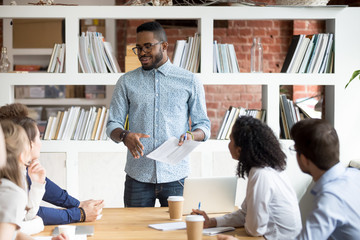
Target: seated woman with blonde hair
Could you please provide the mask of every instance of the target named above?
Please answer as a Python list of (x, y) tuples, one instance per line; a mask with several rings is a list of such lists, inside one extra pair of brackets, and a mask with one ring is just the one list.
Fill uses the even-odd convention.
[[(23, 128), (10, 121), (0, 121), (0, 125), (2, 130), (0, 134), (0, 146), (5, 145), (6, 157), (4, 166), (0, 167), (0, 240), (23, 240), (32, 239), (31, 237), (25, 234), (18, 232), (21, 223), (24, 218), (24, 213), (27, 202), (26, 185), (24, 176), (22, 172), (25, 171), (25, 164), (31, 159), (29, 141)], [(51, 239), (53, 240), (68, 240), (68, 237), (62, 234)], [(0, 159), (4, 157), (4, 149), (1, 147)]]
[[(55, 225), (89, 221), (95, 221), (100, 214), (104, 205), (103, 200), (92, 200), (80, 201), (68, 194), (67, 191), (62, 189), (48, 178), (44, 175), (44, 179), (33, 178), (31, 174), (32, 169), (40, 169), (40, 164), (39, 159), (41, 146), (40, 133), (35, 120), (29, 117), (29, 113), (28, 109), (24, 104), (14, 103), (0, 107), (0, 119), (8, 119), (21, 126), (25, 131), (30, 142), (31, 152), (31, 163), (28, 169), (27, 176), (27, 181), (31, 192), (31, 190), (35, 184), (37, 188), (39, 184), (37, 182), (45, 182), (44, 187), (45, 194), (39, 199), (49, 203), (62, 208), (61, 209), (41, 206), (37, 209), (35, 214), (41, 217), (45, 225)], [(40, 203), (38, 199), (35, 201)], [(38, 193), (37, 198), (40, 196)]]

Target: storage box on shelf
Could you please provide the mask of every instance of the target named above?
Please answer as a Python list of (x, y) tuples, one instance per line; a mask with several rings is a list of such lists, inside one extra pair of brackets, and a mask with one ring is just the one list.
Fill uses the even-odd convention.
[[(85, 85), (115, 85), (116, 81), (124, 73), (97, 73), (91, 74), (79, 73), (78, 57), (79, 47), (78, 43), (79, 29), (79, 23), (81, 19), (187, 19), (197, 19), (201, 40), (200, 53), (200, 71), (197, 75), (205, 85), (261, 85), (262, 91), (262, 108), (266, 110), (266, 122), (276, 133), (280, 133), (279, 114), (279, 89), (281, 85), (325, 85), (328, 90), (326, 97), (333, 106), (329, 106), (327, 119), (335, 124), (338, 116), (335, 111), (337, 110), (335, 98), (337, 90), (344, 87), (337, 80), (343, 76), (342, 66), (335, 53), (335, 74), (320, 74), (248, 73), (213, 73), (213, 59), (214, 21), (227, 19), (231, 20), (238, 19), (250, 20), (261, 19), (316, 19), (327, 20), (327, 32), (335, 33), (335, 50), (346, 48), (346, 37), (337, 35), (337, 29), (348, 27), (350, 19), (345, 17), (347, 9), (342, 7), (320, 8), (252, 7), (189, 7), (185, 6), (175, 7), (89, 6), (0, 6), (0, 18), (6, 19), (17, 18), (44, 18), (65, 19), (65, 36), (66, 48), (65, 73), (39, 73), (23, 74), (5, 73), (1, 74), (0, 103), (1, 105), (13, 102), (13, 86), (20, 85)], [(122, 145), (118, 145), (110, 141), (100, 143), (85, 141), (46, 141), (43, 145), (43, 152), (66, 152), (67, 176), (67, 186), (69, 191), (76, 195), (79, 193), (79, 188), (77, 175), (79, 171), (78, 158), (79, 153), (86, 152), (117, 152), (126, 153), (126, 148)], [(204, 167), (204, 162), (213, 159), (216, 152), (227, 152), (227, 141), (210, 140), (203, 144), (195, 151), (201, 154), (195, 157), (201, 160), (199, 164)], [(201, 170), (198, 175), (207, 175), (211, 171)]]

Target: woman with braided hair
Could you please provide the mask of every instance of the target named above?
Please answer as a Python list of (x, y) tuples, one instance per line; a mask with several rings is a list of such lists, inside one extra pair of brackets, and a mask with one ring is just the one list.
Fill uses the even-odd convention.
[[(286, 156), (282, 151), (278, 140), (270, 128), (259, 120), (248, 116), (244, 116), (237, 119), (232, 129), (229, 146), (228, 146), (233, 159), (238, 160), (237, 175), (242, 178), (248, 177), (246, 196), (239, 210), (216, 218), (209, 218), (205, 212), (194, 209), (192, 213), (203, 215), (205, 219), (204, 228), (213, 227), (229, 226), (236, 227), (244, 227), (248, 234), (254, 236), (263, 236), (267, 239), (292, 239), (301, 231), (301, 223), (300, 212), (297, 199), (296, 194), (290, 184), (285, 172), (283, 171), (286, 167)], [(219, 239), (235, 239), (235, 238), (227, 236), (219, 236)]]

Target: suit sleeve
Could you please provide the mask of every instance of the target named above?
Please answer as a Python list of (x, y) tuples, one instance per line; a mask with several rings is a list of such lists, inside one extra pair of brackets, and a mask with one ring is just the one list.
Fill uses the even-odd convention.
[(46, 180), (45, 193), (43, 197), (43, 201), (45, 201), (54, 205), (64, 208), (69, 208), (78, 207), (80, 203), (80, 201), (73, 197), (68, 194), (66, 190), (62, 189), (56, 184), (49, 179), (47, 177)]
[(45, 207), (40, 207), (39, 211), (38, 212), (38, 216), (39, 216), (43, 219), (44, 225), (57, 225), (73, 223), (81, 221), (80, 220), (81, 214), (79, 209), (76, 207), (71, 208), (67, 209), (60, 209)]

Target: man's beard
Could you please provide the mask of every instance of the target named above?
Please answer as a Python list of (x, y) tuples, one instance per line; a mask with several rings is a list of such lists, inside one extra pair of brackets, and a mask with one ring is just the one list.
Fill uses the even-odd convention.
[(160, 52), (156, 55), (155, 54), (155, 58), (153, 64), (149, 66), (143, 66), (141, 67), (145, 70), (151, 70), (158, 67), (159, 63), (161, 62), (163, 58), (163, 54), (162, 51), (158, 51)]

